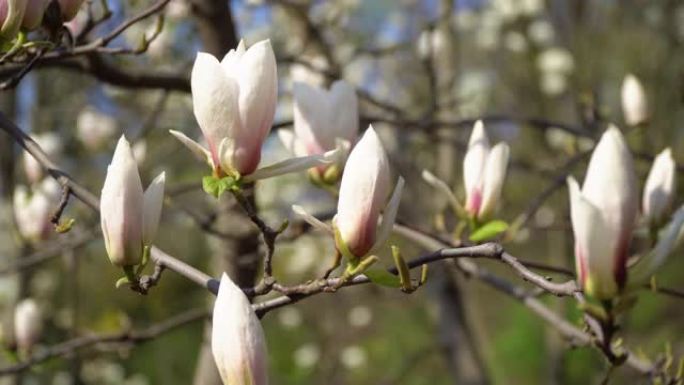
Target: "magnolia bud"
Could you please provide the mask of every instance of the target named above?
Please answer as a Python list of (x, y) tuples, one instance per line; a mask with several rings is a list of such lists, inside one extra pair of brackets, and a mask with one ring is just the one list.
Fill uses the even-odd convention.
[(118, 143), (111, 163), (108, 168), (105, 182), (102, 191), (100, 205), (101, 224), (108, 256), (113, 264), (119, 266), (132, 266), (140, 263), (144, 246), (151, 245), (157, 229), (161, 211), (165, 178), (165, 173), (160, 174), (150, 185), (144, 193), (137, 167), (130, 145), (123, 135)]
[(215, 170), (221, 170), (225, 173), (237, 173), (241, 175), (247, 175), (255, 171), (260, 161), (262, 144), (270, 130), (275, 111), (277, 91), (277, 78), (275, 57), (269, 40), (263, 40), (246, 50), (242, 40), (236, 50), (231, 50), (220, 63), (213, 55), (205, 53), (198, 54), (193, 67), (191, 79), (194, 113), (208, 145), (211, 161)]
[(671, 206), (674, 196), (676, 184), (676, 165), (672, 155), (671, 149), (667, 148), (660, 153), (655, 159), (647, 178), (644, 190), (642, 205), (643, 215), (649, 223), (656, 224), (662, 223)]
[(622, 84), (621, 95), (622, 106), (624, 118), (626, 123), (632, 126), (641, 124), (647, 122), (648, 118), (648, 106), (646, 94), (642, 85), (638, 78), (631, 74), (628, 74), (624, 79)]
[(17, 186), (14, 192), (13, 201), (16, 220), (18, 230), (24, 239), (32, 241), (39, 241), (45, 239), (50, 234), (52, 213), (59, 201), (60, 188), (57, 182), (52, 179), (45, 179), (42, 183), (33, 186), (32, 193), (24, 186)]
[(341, 182), (336, 216), (334, 222), (340, 237), (349, 251), (358, 257), (364, 257), (373, 246), (376, 240), (376, 231), (380, 211), (385, 207), (390, 189), (389, 161), (380, 141), (373, 127), (371, 125), (351, 152), (345, 166)]
[(0, 42), (5, 41), (11, 41), (18, 33), (23, 21), (27, 6), (28, 0), (0, 0), (0, 21), (1, 25), (0, 30)]
[(43, 324), (41, 312), (35, 300), (29, 298), (23, 300), (16, 305), (14, 316), (14, 328), (17, 347), (22, 351), (28, 351), (32, 348), (34, 344), (40, 340), (43, 328)]
[(240, 288), (224, 273), (222, 276), (218, 294), (214, 305), (212, 327), (212, 352), (223, 383), (227, 385), (268, 385), (267, 368), (267, 352), (263, 329), (247, 298)]
[(624, 286), (626, 279), (626, 263), (638, 206), (638, 193), (635, 179), (633, 161), (623, 136), (616, 127), (611, 126), (603, 135), (592, 155), (585, 178), (584, 184), (581, 190), (573, 177), (568, 178), (570, 193), (571, 219), (575, 241), (576, 268), (579, 281), (586, 293), (600, 300), (606, 300), (615, 297)]
[(500, 143), (491, 148), (482, 121), (476, 121), (469, 142), (467, 151), (464, 160), (464, 181), (466, 192), (466, 209), (473, 217), (481, 220), (486, 218), (495, 210), (501, 195), (503, 184), (505, 178), (509, 155), (508, 144)]

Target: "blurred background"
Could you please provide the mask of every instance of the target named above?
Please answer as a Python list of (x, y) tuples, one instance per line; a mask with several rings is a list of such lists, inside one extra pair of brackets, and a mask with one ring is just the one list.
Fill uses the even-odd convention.
[[(59, 164), (92, 192), (99, 194), (116, 141), (122, 133), (133, 143), (144, 185), (162, 170), (167, 172), (167, 197), (156, 245), (214, 276), (225, 270), (244, 287), (254, 284), (262, 250), (255, 230), (227, 196), (218, 203), (201, 190), (201, 178), (208, 170), (167, 133), (171, 128), (199, 138), (187, 82), (197, 50), (222, 55), (244, 38), (248, 45), (270, 38), (278, 59), (279, 100), (274, 129), (292, 126), (292, 81), (324, 85), (343, 77), (358, 89), (362, 129), (370, 123), (379, 131), (395, 170), (408, 181), (398, 220), (432, 234), (449, 234), (454, 222), (443, 197), (419, 178), (424, 168), (444, 179), (462, 197), (462, 159), (473, 119), (484, 118), (492, 142), (507, 141), (511, 147), (511, 161), (499, 217), (510, 222), (526, 214), (530, 217), (505, 247), (520, 259), (573, 269), (573, 260), (564, 172), (581, 177), (587, 161), (576, 154), (590, 148), (608, 121), (626, 128), (620, 108), (620, 86), (627, 73), (635, 74), (645, 86), (651, 111), (650, 124), (625, 132), (635, 154), (641, 187), (653, 155), (670, 145), (678, 162), (684, 161), (684, 50), (684, 3), (677, 0), (416, 0), (258, 1), (173, 0), (165, 7), (163, 24), (153, 16), (133, 25), (113, 45), (134, 46), (163, 27), (146, 52), (139, 55), (102, 55), (37, 66), (14, 89), (0, 92), (1, 110), (35, 138)], [(317, 296), (267, 314), (263, 320), (269, 348), (271, 381), (274, 385), (307, 384), (598, 384), (609, 370), (604, 358), (591, 348), (571, 348), (556, 331), (515, 300), (445, 264), (431, 266), (427, 285), (411, 295), (369, 284)], [(169, 270), (147, 297), (113, 286), (122, 273), (107, 261), (97, 217), (73, 197), (62, 219), (75, 218), (71, 232), (59, 235), (44, 224), (59, 203), (59, 190), (43, 181), (40, 169), (5, 135), (0, 140), (0, 306), (3, 368), (17, 361), (13, 338), (14, 307), (28, 297), (38, 303), (45, 324), (35, 353), (75, 337), (141, 330), (193, 309), (200, 314), (211, 309), (213, 296)], [(0, 384), (185, 384), (206, 385), (219, 384), (205, 337), (208, 319), (196, 319), (148, 341), (100, 343), (42, 363), (25, 372), (0, 378)], [(304, 173), (259, 182), (254, 193), (259, 210), (273, 227), (290, 218), (295, 225), (278, 241), (274, 274), (283, 282), (301, 283), (320, 275), (330, 265), (334, 247), (331, 240), (296, 223), (289, 208), (296, 203), (323, 217), (335, 211), (335, 200), (309, 183)], [(655, 360), (669, 350), (684, 355), (684, 309), (682, 300), (643, 291), (634, 309), (623, 318), (621, 336), (628, 347)], [(114, 16), (88, 35), (95, 37), (150, 5), (143, 1), (102, 0), (83, 8), (76, 21), (108, 4)], [(658, 277), (659, 285), (682, 288), (684, 261), (676, 254)], [(541, 296), (550, 309), (580, 326), (575, 301)], [(265, 144), (262, 165), (289, 157), (273, 134)], [(612, 383), (648, 383), (628, 368), (618, 368)], [(516, 284), (526, 286), (510, 270), (493, 262), (478, 263)], [(30, 192), (44, 191), (45, 202), (32, 202), (27, 214), (18, 213), (17, 207)], [(407, 258), (424, 251), (397, 237)], [(181, 81), (144, 82), (145, 75)], [(559, 181), (561, 185), (542, 200), (539, 195)], [(120, 72), (140, 77), (130, 79), (114, 76)]]

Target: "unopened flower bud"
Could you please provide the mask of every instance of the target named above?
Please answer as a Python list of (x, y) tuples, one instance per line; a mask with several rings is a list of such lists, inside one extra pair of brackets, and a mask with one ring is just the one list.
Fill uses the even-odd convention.
[(14, 326), (16, 343), (20, 351), (27, 352), (40, 340), (43, 328), (43, 322), (41, 312), (35, 300), (30, 299), (25, 299), (18, 303), (15, 309), (14, 320)]

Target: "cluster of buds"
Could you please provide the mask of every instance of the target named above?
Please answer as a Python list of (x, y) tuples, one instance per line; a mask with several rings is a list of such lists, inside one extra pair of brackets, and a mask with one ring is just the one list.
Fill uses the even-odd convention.
[[(615, 126), (611, 126), (603, 135), (593, 152), (582, 188), (572, 176), (568, 178), (572, 224), (575, 241), (575, 257), (578, 280), (585, 293), (596, 299), (605, 301), (613, 299), (623, 292), (627, 284), (641, 284), (645, 278), (650, 277), (672, 251), (677, 243), (684, 218), (684, 212), (680, 209), (650, 252), (631, 269), (628, 283), (627, 265), (630, 243), (637, 224), (639, 205), (638, 191), (632, 156), (622, 134)], [(670, 149), (665, 149), (655, 160), (646, 182), (643, 195), (642, 214), (647, 225), (652, 229), (660, 227), (667, 218), (674, 195), (675, 177), (675, 166)]]
[(10, 41), (15, 37), (20, 30), (29, 31), (34, 30), (41, 26), (45, 16), (51, 7), (59, 17), (61, 23), (70, 21), (75, 17), (84, 0), (0, 0), (0, 40), (5, 42)]

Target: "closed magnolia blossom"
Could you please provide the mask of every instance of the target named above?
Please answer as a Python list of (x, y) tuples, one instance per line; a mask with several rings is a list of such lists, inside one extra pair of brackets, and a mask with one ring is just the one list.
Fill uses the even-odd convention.
[[(57, 134), (53, 132), (40, 133), (33, 136), (34, 140), (51, 160), (55, 161), (61, 156), (63, 149), (63, 143), (61, 137)], [(23, 157), (23, 164), (26, 175), (30, 183), (36, 183), (42, 180), (45, 175), (42, 165), (28, 152), (24, 152)]]
[(17, 186), (14, 191), (13, 200), (14, 209), (18, 231), (23, 238), (34, 242), (46, 239), (49, 235), (51, 230), (51, 221), (52, 213), (58, 204), (60, 197), (60, 188), (58, 183), (52, 179), (45, 179), (40, 183), (35, 185), (30, 189), (25, 186)]
[(152, 181), (144, 193), (135, 158), (128, 142), (123, 135), (119, 141), (108, 169), (101, 195), (100, 206), (101, 225), (107, 252), (110, 260), (114, 265), (124, 267), (140, 264), (145, 246), (150, 246), (156, 234), (161, 213), (165, 180), (165, 176), (163, 172)]
[(23, 300), (16, 305), (14, 316), (14, 324), (15, 338), (18, 349), (25, 352), (30, 350), (40, 339), (43, 331), (43, 321), (41, 312), (35, 300), (29, 298)]
[[(322, 154), (340, 147), (343, 149), (338, 162), (320, 166), (316, 169), (327, 182), (335, 182), (338, 178), (345, 159), (345, 155), (356, 140), (358, 129), (358, 102), (354, 87), (346, 81), (341, 80), (334, 82), (329, 91), (324, 89), (297, 82), (293, 85), (294, 107), (294, 131), (284, 130), (279, 130), (278, 134), (285, 147), (298, 156)], [(325, 178), (325, 172), (330, 169), (329, 178)]]
[(12, 40), (16, 36), (20, 29), (23, 21), (27, 6), (29, 0), (0, 0), (0, 42), (7, 42)]
[[(348, 250), (354, 257), (361, 258), (374, 252), (386, 242), (394, 222), (403, 186), (403, 179), (400, 178), (388, 204), (388, 197), (391, 189), (389, 161), (380, 140), (372, 126), (369, 127), (351, 152), (345, 166), (341, 182), (338, 201), (337, 213), (333, 221), (337, 234), (337, 246), (340, 251)], [(379, 214), (384, 210), (382, 223), (378, 225)]]
[(218, 294), (214, 305), (212, 325), (212, 351), (221, 379), (225, 385), (268, 385), (267, 366), (267, 349), (263, 330), (259, 320), (253, 310), (249, 301), (241, 289), (224, 273), (222, 276)]
[(676, 182), (676, 165), (672, 155), (671, 149), (667, 148), (660, 153), (655, 159), (648, 175), (644, 189), (642, 204), (642, 211), (643, 215), (648, 222), (653, 225), (662, 224), (671, 207), (675, 192)]
[(623, 80), (621, 91), (621, 100), (623, 113), (625, 121), (628, 125), (638, 125), (647, 122), (649, 113), (647, 99), (645, 91), (641, 83), (636, 76), (629, 74)]
[(575, 241), (575, 257), (577, 274), (579, 282), (588, 295), (601, 300), (608, 300), (618, 295), (624, 286), (627, 278), (626, 263), (638, 208), (638, 194), (632, 157), (623, 136), (615, 126), (611, 126), (602, 136), (591, 157), (582, 189), (573, 177), (568, 177), (572, 225)]
[(229, 51), (220, 63), (212, 54), (200, 52), (197, 56), (192, 70), (191, 83), (194, 113), (208, 146), (207, 150), (180, 132), (171, 131), (178, 139), (196, 153), (207, 159), (217, 173), (243, 175), (248, 175), (256, 170), (261, 158), (261, 146), (270, 131), (276, 107), (277, 87), (277, 74), (275, 56), (269, 40), (263, 40), (246, 49), (244, 41), (240, 41), (238, 48)]
[(499, 143), (492, 148), (491, 147), (482, 122), (477, 120), (471, 134), (463, 165), (464, 182), (466, 193), (466, 200), (465, 209), (472, 217), (481, 220), (486, 219), (495, 209), (500, 199), (509, 157), (509, 146), (505, 143)]

